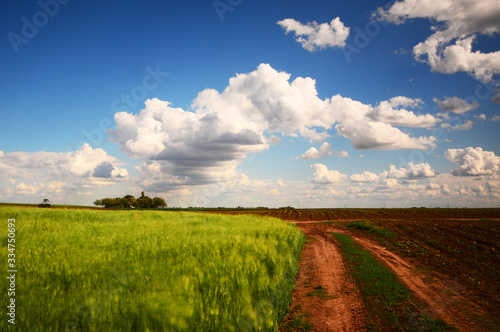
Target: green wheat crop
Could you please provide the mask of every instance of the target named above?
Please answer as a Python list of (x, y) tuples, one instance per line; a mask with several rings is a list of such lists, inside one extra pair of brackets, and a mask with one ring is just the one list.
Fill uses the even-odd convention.
[[(1, 258), (4, 274), (7, 269), (7, 219), (16, 218), (16, 228), (16, 329), (24, 331), (162, 331), (275, 331), (286, 312), (304, 239), (302, 233), (293, 226), (277, 219), (245, 215), (237, 216), (178, 212), (67, 210), (3, 207), (0, 211)], [(6, 307), (9, 300), (7, 293), (8, 284), (4, 276), (1, 284), (2, 309)], [(5, 308), (0, 325), (3, 331), (8, 325)]]

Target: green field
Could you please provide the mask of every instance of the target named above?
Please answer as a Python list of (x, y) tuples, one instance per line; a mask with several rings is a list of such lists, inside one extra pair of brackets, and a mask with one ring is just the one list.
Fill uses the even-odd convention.
[[(2, 247), (0, 256), (5, 277), (7, 268), (8, 219), (15, 218), (16, 300), (16, 329), (22, 331), (228, 331), (250, 330), (275, 331), (286, 313), (304, 239), (302, 233), (293, 226), (277, 219), (245, 215), (239, 216), (178, 212), (140, 211), (59, 210), (15, 207), (0, 207)], [(2, 311), (1, 330), (14, 327), (7, 322), (8, 282), (4, 276), (1, 283)]]

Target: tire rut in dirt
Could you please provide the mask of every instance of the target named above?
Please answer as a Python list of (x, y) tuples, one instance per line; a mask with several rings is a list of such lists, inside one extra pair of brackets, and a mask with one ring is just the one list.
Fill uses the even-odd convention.
[(399, 256), (372, 242), (362, 238), (353, 237), (356, 241), (389, 267), (407, 286), (415, 295), (429, 305), (432, 315), (436, 316), (447, 323), (456, 327), (461, 331), (487, 331), (477, 326), (473, 321), (468, 314), (459, 309), (459, 307), (464, 307), (475, 312), (482, 311), (460, 294), (460, 286), (452, 281), (448, 281), (443, 278), (436, 280), (430, 284), (424, 282), (425, 276), (417, 272), (414, 266)]
[(311, 227), (301, 229), (309, 237), (314, 239), (307, 249), (315, 268), (311, 270), (309, 277), (312, 281), (311, 286), (323, 286), (331, 297), (327, 299), (306, 299), (304, 309), (308, 309), (306, 305), (310, 304), (315, 331), (363, 331), (365, 323), (365, 310), (358, 290), (353, 281), (348, 276), (344, 262), (338, 247), (333, 241), (333, 236), (322, 231), (316, 231)]

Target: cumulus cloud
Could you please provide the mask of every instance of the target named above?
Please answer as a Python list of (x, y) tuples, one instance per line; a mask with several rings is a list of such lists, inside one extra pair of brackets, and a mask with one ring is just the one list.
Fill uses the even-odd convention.
[(436, 102), (438, 107), (442, 110), (446, 112), (451, 112), (457, 114), (463, 114), (471, 110), (478, 108), (480, 104), (473, 102), (469, 103), (463, 99), (456, 97), (447, 97), (443, 100), (439, 100), (438, 98), (433, 98), (433, 101)]
[(496, 115), (492, 117), (491, 120), (492, 121), (496, 122), (500, 122), (500, 115)]
[(469, 130), (473, 128), (474, 122), (470, 120), (466, 120), (463, 124), (459, 124), (452, 127), (453, 130)]
[(321, 49), (335, 47), (344, 47), (346, 39), (349, 35), (350, 28), (343, 25), (338, 16), (329, 23), (325, 23), (319, 24), (315, 21), (308, 23), (305, 25), (294, 19), (288, 18), (277, 22), (280, 26), (286, 30), (286, 35), (290, 32), (294, 32), (296, 36), (296, 41), (302, 44), (303, 48), (312, 52)]
[[(227, 87), (221, 92), (211, 89), (204, 89), (193, 101), (190, 110), (174, 108), (169, 102), (151, 98), (145, 102), (145, 108), (137, 114), (121, 112), (115, 114), (116, 127), (111, 133), (111, 140), (119, 144), (122, 150), (134, 158), (155, 163), (158, 170), (191, 185), (210, 183), (216, 181), (228, 181), (239, 173), (235, 169), (248, 154), (262, 152), (281, 140), (277, 135), (303, 138), (318, 142), (325, 141), (330, 135), (329, 130), (336, 129), (338, 134), (350, 140), (353, 147), (364, 149), (423, 149), (435, 147), (435, 137), (413, 137), (388, 123), (370, 117), (374, 107), (338, 95), (323, 100), (318, 97), (314, 79), (299, 77), (290, 82), (290, 74), (277, 71), (267, 64), (260, 64), (256, 70), (247, 74), (238, 74), (230, 79)], [(334, 152), (328, 144), (323, 143), (320, 149), (311, 149), (302, 156), (308, 158), (330, 155), (347, 156), (346, 151)], [(389, 101), (394, 105), (415, 105), (415, 100), (399, 97)], [(164, 185), (169, 186), (169, 176)], [(419, 122), (423, 118), (415, 117)]]
[(315, 184), (329, 184), (341, 181), (347, 179), (347, 176), (335, 170), (328, 170), (327, 166), (322, 164), (317, 163), (310, 166), (313, 170), (313, 179), (310, 181)]
[(345, 151), (334, 151), (331, 146), (328, 142), (324, 142), (320, 147), (319, 150), (314, 147), (312, 147), (301, 156), (296, 158), (299, 159), (317, 159), (329, 156), (336, 155), (344, 158), (349, 156), (349, 154)]
[(85, 143), (75, 152), (71, 154), (68, 160), (68, 167), (71, 172), (82, 177), (92, 177), (90, 176), (105, 178), (124, 178), (128, 176), (128, 173), (126, 169), (121, 169), (113, 165), (113, 163), (120, 164), (117, 158), (109, 155), (101, 148), (94, 149)]
[(350, 180), (352, 182), (368, 183), (373, 182), (378, 182), (380, 179), (379, 175), (376, 174), (368, 171), (366, 171), (361, 174), (355, 174), (351, 175)]
[(388, 123), (374, 120), (372, 116), (374, 112), (373, 107), (339, 95), (331, 97), (331, 104), (337, 119), (338, 123), (335, 127), (337, 134), (350, 140), (353, 147), (357, 149), (372, 150), (418, 149), (427, 149), (436, 147), (436, 138), (423, 136), (416, 138), (410, 136)]
[(414, 99), (402, 96), (394, 97), (387, 101), (383, 101), (371, 111), (368, 115), (371, 119), (397, 126), (414, 127), (422, 127), (427, 128), (435, 126), (440, 120), (429, 114), (417, 115), (413, 112), (407, 110), (401, 107), (414, 108), (423, 104), (422, 99)]
[(438, 175), (438, 172), (431, 168), (431, 166), (427, 163), (413, 164), (412, 162), (408, 162), (408, 167), (404, 167), (397, 169), (395, 165), (390, 165), (389, 171), (385, 171), (380, 175), (383, 177), (401, 179), (406, 179), (410, 180), (417, 179), (424, 179), (434, 177)]
[(464, 149), (448, 149), (445, 153), (445, 157), (450, 161), (458, 165), (458, 167), (452, 170), (451, 174), (455, 176), (471, 176), (492, 175), (496, 175), (500, 169), (500, 157), (496, 156), (493, 151), (485, 151), (480, 147), (472, 148), (474, 147), (468, 147)]
[(398, 168), (394, 165), (391, 164), (388, 171), (384, 171), (378, 175), (372, 172), (366, 171), (361, 174), (352, 174), (349, 181), (356, 183), (378, 183), (382, 184), (386, 187), (392, 187), (398, 185), (400, 180), (404, 181), (409, 180), (415, 180), (426, 179), (436, 177), (439, 173), (433, 169), (428, 163), (414, 164), (410, 162), (407, 167)]
[[(296, 187), (295, 193), (321, 206), (343, 205), (343, 203), (367, 206), (376, 206), (391, 205), (396, 207), (413, 206), (445, 206), (449, 204), (453, 206), (497, 206), (500, 195), (500, 184), (497, 179), (491, 176), (487, 178), (469, 177), (455, 177), (448, 174), (439, 174), (430, 165), (425, 163), (417, 164), (409, 163), (407, 167), (398, 167), (391, 165), (388, 170), (378, 174), (367, 171), (360, 174), (352, 174), (348, 179), (342, 174), (328, 169), (325, 165), (315, 164), (311, 166), (315, 177), (311, 180), (313, 187), (309, 188), (304, 184)], [(283, 190), (281, 195), (286, 195)]]
[(83, 144), (77, 151), (60, 153), (42, 151), (34, 152), (25, 152), (19, 151), (0, 154), (0, 177), (16, 186), (4, 189), (2, 194), (7, 200), (11, 195), (40, 196), (59, 195), (70, 192), (76, 192), (85, 188), (95, 188), (126, 180), (129, 176), (126, 169), (120, 167), (123, 163), (100, 148), (94, 149), (87, 144)]
[[(438, 172), (432, 169), (430, 165), (426, 163), (414, 164), (410, 162), (407, 167), (402, 167), (398, 169), (395, 165), (390, 165), (389, 170), (378, 174), (366, 171), (361, 174), (354, 174), (349, 177), (350, 182), (357, 183), (378, 183), (388, 187), (398, 186), (400, 180), (418, 180), (432, 178), (438, 176)], [(329, 170), (324, 164), (315, 164), (311, 166), (314, 172), (313, 183), (331, 183), (346, 179), (346, 175), (341, 174), (337, 171)]]
[(95, 149), (91, 148), (88, 144), (83, 144), (78, 151), (72, 152), (59, 153), (42, 151), (36, 152), (25, 152), (21, 151), (5, 153), (0, 157), (0, 174), (5, 179), (18, 179), (41, 180), (47, 178), (54, 179), (70, 175), (82, 178), (91, 178), (96, 171), (103, 176), (101, 168), (104, 164), (108, 165), (109, 175), (107, 178), (124, 178), (128, 176), (127, 170), (116, 166), (123, 164), (116, 158), (109, 155), (103, 150), (99, 148)]
[(417, 60), (428, 63), (433, 71), (448, 73), (466, 72), (481, 81), (488, 82), (492, 80), (493, 75), (500, 73), (500, 51), (484, 53), (479, 50), (473, 50), (473, 44), (478, 34), (493, 35), (500, 32), (500, 3), (496, 0), (452, 0), (432, 1), (404, 0), (395, 2), (389, 9), (379, 8), (376, 15), (379, 19), (398, 24), (414, 18), (422, 18), (431, 20), (436, 23), (431, 30), (436, 31), (424, 41), (414, 47), (413, 52)]
[(428, 149), (436, 147), (436, 139), (433, 137), (424, 137), (414, 138), (396, 128), (386, 123), (374, 122), (357, 123), (351, 120), (340, 123), (336, 127), (338, 134), (351, 140), (351, 144), (355, 149), (370, 150), (386, 150), (409, 149)]
[(247, 154), (267, 150), (271, 144), (279, 142), (279, 138), (265, 133), (277, 133), (290, 136), (300, 136), (313, 140), (322, 141), (330, 135), (325, 131), (318, 133), (314, 127), (329, 129), (335, 121), (334, 116), (329, 109), (329, 101), (318, 99), (314, 80), (310, 78), (298, 78), (289, 83), (290, 74), (277, 71), (267, 64), (262, 64), (254, 71), (248, 74), (239, 74), (230, 79), (228, 87), (221, 93), (209, 88), (201, 92), (192, 103), (192, 112), (171, 107), (170, 103), (156, 99), (147, 100), (145, 108), (138, 115), (122, 112), (115, 114), (115, 121), (117, 125), (112, 133), (112, 140), (118, 143), (124, 151), (134, 158), (146, 160), (155, 160), (161, 163), (161, 170), (174, 176), (198, 179), (200, 184), (206, 182), (225, 180), (236, 174), (234, 170)]

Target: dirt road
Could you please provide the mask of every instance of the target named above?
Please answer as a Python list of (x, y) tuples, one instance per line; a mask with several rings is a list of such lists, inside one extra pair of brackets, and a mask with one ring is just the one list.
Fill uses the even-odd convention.
[[(348, 276), (338, 247), (334, 244), (332, 236), (313, 227), (300, 228), (308, 237), (308, 241), (305, 245), (301, 261), (301, 272), (296, 283), (296, 288), (293, 295), (295, 303), (302, 303), (303, 309), (311, 311), (311, 319), (316, 331), (362, 331), (365, 323), (364, 308), (358, 291), (352, 280)], [(315, 294), (324, 288), (324, 293)]]
[[(293, 295), (293, 306), (299, 305), (303, 313), (307, 311), (311, 313), (310, 318), (315, 331), (363, 331), (367, 321), (363, 302), (356, 286), (347, 273), (340, 249), (329, 232), (343, 233), (351, 236), (363, 247), (368, 250), (395, 273), (402, 282), (426, 305), (419, 309), (432, 317), (439, 318), (461, 331), (489, 331), (478, 326), (471, 318), (470, 312), (479, 313), (482, 309), (466, 299), (465, 288), (454, 280), (434, 274), (432, 278), (422, 270), (408, 261), (370, 240), (353, 235), (347, 230), (338, 228), (333, 225), (318, 225), (297, 223), (298, 228), (308, 237), (308, 241), (305, 245), (301, 261), (300, 272)], [(426, 330), (424, 323), (415, 321), (415, 331)], [(318, 295), (318, 290), (322, 287), (328, 294)]]

